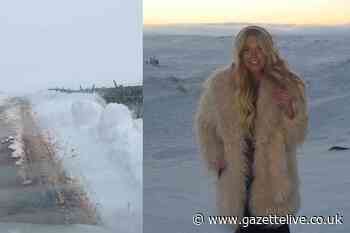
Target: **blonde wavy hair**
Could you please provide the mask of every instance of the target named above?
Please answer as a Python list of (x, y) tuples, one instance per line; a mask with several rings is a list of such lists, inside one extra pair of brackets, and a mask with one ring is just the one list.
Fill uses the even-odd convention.
[(237, 34), (234, 45), (234, 55), (235, 65), (234, 71), (235, 79), (238, 79), (239, 87), (239, 94), (237, 98), (240, 118), (240, 125), (246, 136), (253, 138), (255, 132), (254, 121), (256, 114), (256, 108), (254, 104), (257, 99), (257, 94), (256, 81), (249, 73), (243, 62), (242, 56), (246, 45), (247, 38), (252, 35), (256, 36), (258, 45), (260, 46), (265, 57), (265, 62), (264, 73), (268, 73), (274, 69), (278, 68), (278, 71), (284, 73), (289, 71), (287, 65), (280, 57), (278, 50), (274, 46), (272, 37), (264, 28), (256, 26), (250, 26), (245, 28), (244, 28)]

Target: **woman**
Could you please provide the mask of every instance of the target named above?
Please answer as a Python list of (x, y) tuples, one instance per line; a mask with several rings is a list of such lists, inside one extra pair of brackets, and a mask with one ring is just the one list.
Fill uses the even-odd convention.
[[(303, 81), (290, 71), (274, 46), (271, 35), (263, 28), (255, 26), (250, 26), (241, 30), (236, 37), (234, 56), (235, 63), (216, 72), (206, 81), (196, 116), (196, 127), (202, 155), (210, 170), (215, 171), (218, 177), (217, 186), (217, 202), (221, 215), (242, 217), (247, 216), (267, 216), (272, 215), (283, 216), (296, 213), (300, 202), (299, 197), (296, 152), (297, 146), (303, 143), (307, 133), (308, 119), (305, 92), (305, 87)], [(251, 225), (247, 227), (239, 226), (236, 232), (289, 232), (289, 225)]]

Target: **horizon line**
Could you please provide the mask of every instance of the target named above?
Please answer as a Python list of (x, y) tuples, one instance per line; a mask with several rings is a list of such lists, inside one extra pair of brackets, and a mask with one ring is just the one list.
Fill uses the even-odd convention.
[(232, 25), (240, 25), (244, 24), (257, 25), (261, 25), (282, 26), (293, 26), (297, 27), (308, 26), (312, 27), (313, 26), (325, 27), (340, 26), (350, 26), (350, 22), (345, 23), (329, 24), (320, 23), (318, 24), (312, 23), (308, 24), (308, 23), (303, 24), (295, 23), (278, 23), (258, 22), (237, 22), (227, 21), (223, 21), (221, 22), (177, 22), (157, 23), (143, 23), (143, 27), (171, 26), (190, 25), (221, 25), (225, 24)]

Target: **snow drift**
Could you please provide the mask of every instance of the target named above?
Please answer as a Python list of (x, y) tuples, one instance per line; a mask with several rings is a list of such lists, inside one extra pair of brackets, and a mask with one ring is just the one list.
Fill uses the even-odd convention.
[(142, 119), (136, 120), (132, 118), (132, 114), (126, 106), (119, 104), (106, 104), (98, 95), (84, 94), (69, 94), (42, 92), (30, 97), (34, 114), (42, 130), (50, 140), (55, 147), (59, 158), (63, 163), (68, 175), (79, 180), (92, 201), (97, 204), (103, 223), (112, 232), (141, 232), (142, 228), (142, 162), (143, 140)]

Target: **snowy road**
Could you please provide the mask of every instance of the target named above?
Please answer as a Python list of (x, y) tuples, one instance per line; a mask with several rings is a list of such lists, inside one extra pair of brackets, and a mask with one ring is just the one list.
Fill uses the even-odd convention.
[[(93, 225), (98, 223), (98, 217), (86, 198), (81, 188), (66, 176), (64, 170), (55, 156), (54, 151), (50, 144), (41, 133), (34, 121), (28, 101), (18, 98), (12, 98), (2, 105), (0, 111), (0, 135), (2, 142), (0, 146), (0, 163), (1, 167), (0, 184), (0, 222), (15, 222), (45, 224), (88, 224)], [(24, 152), (20, 158), (12, 158), (13, 150), (7, 148), (15, 141), (18, 142), (17, 147), (21, 147), (22, 152)], [(17, 111), (17, 119), (13, 122), (6, 113), (11, 109)], [(11, 136), (14, 137), (14, 141), (7, 142), (3, 141)], [(17, 141), (21, 138), (21, 142)]]
[(142, 151), (143, 119), (133, 119), (132, 113), (125, 105), (112, 103), (107, 104), (98, 95), (88, 94), (65, 94), (53, 92), (42, 91), (21, 98), (0, 94), (0, 166), (0, 233), (11, 233), (41, 232), (50, 233), (84, 233), (88, 232), (103, 233), (112, 233), (118, 232), (129, 233), (141, 232), (142, 224)]

